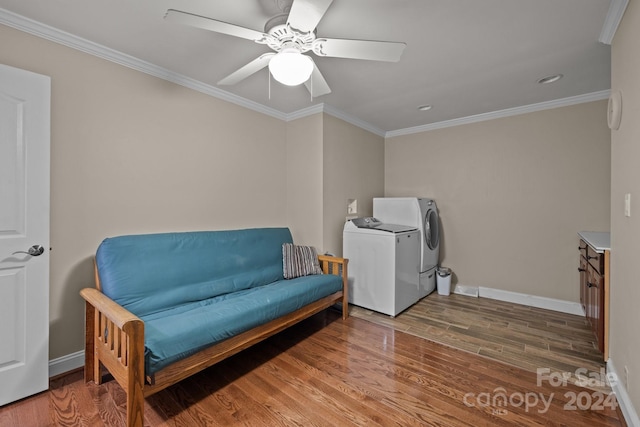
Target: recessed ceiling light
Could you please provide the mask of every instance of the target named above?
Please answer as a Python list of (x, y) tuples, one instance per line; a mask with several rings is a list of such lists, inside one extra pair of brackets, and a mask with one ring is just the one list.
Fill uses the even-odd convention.
[(427, 111), (433, 108), (432, 105), (422, 105), (416, 108), (420, 111)]
[(537, 83), (542, 84), (547, 84), (556, 82), (562, 78), (564, 74), (555, 74), (557, 75), (552, 75), (545, 77), (542, 78), (537, 81)]

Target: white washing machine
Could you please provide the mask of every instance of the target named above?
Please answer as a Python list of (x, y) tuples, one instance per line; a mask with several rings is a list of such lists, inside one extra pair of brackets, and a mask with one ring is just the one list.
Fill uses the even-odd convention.
[(349, 283), (348, 296), (350, 303), (394, 317), (420, 299), (419, 284), (419, 256), (420, 234), (416, 227), (384, 223), (372, 217), (351, 219), (345, 223), (343, 234), (343, 256), (349, 259), (348, 268), (348, 279)]
[(373, 198), (373, 213), (380, 221), (416, 227), (420, 230), (421, 237), (420, 252), (420, 298), (424, 297), (436, 289), (436, 270), (439, 259), (439, 216), (436, 203), (433, 199), (412, 197)]

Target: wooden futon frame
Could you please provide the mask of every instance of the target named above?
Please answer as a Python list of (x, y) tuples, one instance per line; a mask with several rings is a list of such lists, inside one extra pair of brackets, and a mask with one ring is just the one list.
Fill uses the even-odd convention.
[(84, 382), (102, 383), (102, 367), (107, 370), (124, 390), (127, 397), (127, 427), (143, 427), (145, 398), (174, 384), (239, 352), (244, 349), (273, 335), (298, 322), (337, 303), (342, 303), (342, 319), (348, 318), (348, 300), (347, 259), (321, 255), (319, 259), (321, 268), (325, 274), (334, 274), (342, 277), (343, 289), (286, 315), (214, 345), (191, 356), (170, 365), (151, 376), (145, 376), (145, 365), (144, 322), (102, 293), (97, 266), (95, 270), (96, 289), (90, 288), (83, 289), (80, 293), (86, 302), (86, 324)]

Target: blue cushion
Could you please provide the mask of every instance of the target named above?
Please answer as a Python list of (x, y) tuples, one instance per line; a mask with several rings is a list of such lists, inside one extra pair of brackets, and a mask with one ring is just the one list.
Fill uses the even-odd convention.
[(314, 275), (288, 280), (282, 280), (257, 288), (251, 288), (201, 301), (186, 304), (142, 317), (145, 323), (145, 370), (148, 375), (155, 373), (170, 364), (226, 339), (294, 311), (312, 302), (342, 289), (342, 277), (335, 275)]
[(172, 233), (123, 236), (105, 239), (97, 250), (96, 259), (103, 293), (128, 310), (140, 317), (170, 308), (212, 298), (229, 293), (264, 285), (283, 279), (282, 264), (282, 243), (292, 243), (291, 232), (286, 228), (262, 228), (258, 229)]

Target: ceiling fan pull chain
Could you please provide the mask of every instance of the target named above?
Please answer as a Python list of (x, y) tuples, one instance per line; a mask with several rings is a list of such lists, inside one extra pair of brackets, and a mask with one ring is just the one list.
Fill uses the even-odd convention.
[(271, 89), (271, 74), (272, 73), (268, 72), (268, 98), (270, 101)]

